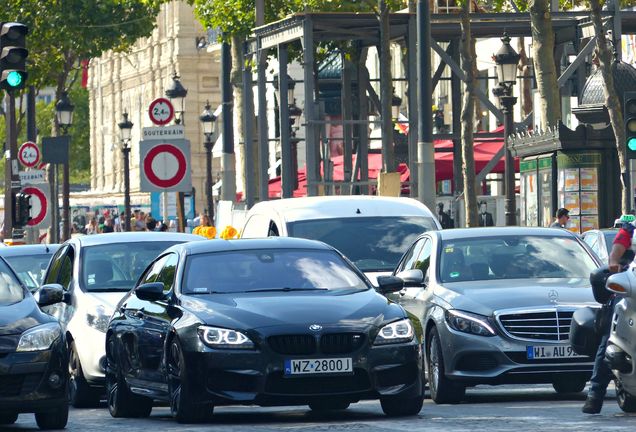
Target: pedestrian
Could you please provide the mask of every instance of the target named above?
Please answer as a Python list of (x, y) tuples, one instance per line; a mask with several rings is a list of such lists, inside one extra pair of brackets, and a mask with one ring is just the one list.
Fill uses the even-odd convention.
[(105, 219), (104, 224), (102, 229), (102, 233), (110, 233), (114, 232), (114, 224), (112, 219), (110, 216), (106, 216)]
[[(600, 342), (596, 353), (590, 388), (585, 402), (582, 408), (582, 412), (588, 414), (598, 414), (601, 410), (608, 385), (613, 378), (613, 373), (604, 360), (607, 346), (611, 331), (611, 319), (616, 301), (616, 295), (607, 293), (607, 298), (597, 300), (604, 300), (603, 305), (597, 316), (597, 331), (600, 336)], [(609, 258), (609, 273), (616, 273), (626, 268), (633, 259), (634, 255), (631, 249), (633, 233), (635, 228), (633, 215), (625, 215), (621, 217), (623, 225), (615, 236)]]
[(141, 211), (140, 210), (138, 216), (135, 221), (135, 225), (133, 227), (134, 231), (146, 231), (146, 216), (145, 212)]
[(569, 214), (569, 210), (566, 208), (559, 208), (556, 212), (555, 216), (556, 220), (549, 226), (552, 228), (560, 228), (565, 229), (569, 219), (570, 219)]
[(146, 223), (146, 230), (149, 231), (155, 231), (157, 226), (157, 221), (149, 214), (148, 214), (145, 221)]
[(86, 234), (89, 235), (98, 234), (99, 232), (98, 228), (97, 219), (93, 216), (89, 221), (89, 222), (86, 226)]

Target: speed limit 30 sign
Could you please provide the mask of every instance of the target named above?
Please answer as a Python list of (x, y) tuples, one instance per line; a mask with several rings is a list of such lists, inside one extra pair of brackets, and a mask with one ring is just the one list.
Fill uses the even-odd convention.
[(172, 103), (168, 99), (164, 98), (157, 98), (150, 104), (149, 109), (149, 115), (150, 119), (155, 125), (162, 126), (167, 124), (171, 121), (174, 116), (174, 109)]

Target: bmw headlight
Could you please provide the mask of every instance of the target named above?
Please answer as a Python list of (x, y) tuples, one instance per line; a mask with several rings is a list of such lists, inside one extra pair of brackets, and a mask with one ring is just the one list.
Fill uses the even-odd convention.
[(375, 338), (374, 345), (381, 345), (402, 343), (409, 342), (414, 338), (414, 331), (413, 326), (409, 319), (404, 319), (386, 325), (382, 327)]
[(487, 317), (457, 310), (448, 310), (446, 313), (446, 321), (452, 329), (462, 332), (483, 336), (495, 336), (496, 334), (495, 330), (492, 325), (488, 322)]
[(19, 352), (42, 351), (50, 348), (54, 341), (61, 337), (61, 329), (59, 323), (49, 323), (34, 327), (24, 332), (20, 338), (16, 351)]
[(199, 326), (198, 331), (199, 337), (204, 344), (212, 348), (231, 349), (254, 349), (255, 345), (245, 334), (235, 330), (206, 326)]
[(108, 326), (110, 318), (110, 314), (108, 314), (103, 306), (98, 305), (93, 313), (88, 312), (86, 316), (86, 321), (89, 326), (101, 332), (106, 333)]

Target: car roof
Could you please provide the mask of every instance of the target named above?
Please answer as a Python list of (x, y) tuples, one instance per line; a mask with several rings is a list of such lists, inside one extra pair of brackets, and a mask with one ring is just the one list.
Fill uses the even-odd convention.
[(570, 237), (577, 237), (574, 233), (564, 229), (536, 227), (526, 227), (513, 226), (509, 227), (490, 227), (468, 228), (447, 229), (438, 231), (430, 231), (444, 240), (449, 240), (469, 238), (480, 237), (494, 237), (499, 236), (522, 235)]
[(283, 215), (286, 221), (291, 222), (302, 220), (324, 219), (328, 218), (386, 216), (426, 216), (434, 218), (433, 214), (425, 205), (414, 199), (405, 197), (390, 197), (354, 195), (350, 196), (334, 196), (304, 197), (265, 201), (256, 204), (250, 212), (267, 211), (273, 211)]
[(214, 252), (265, 249), (304, 249), (327, 250), (334, 250), (334, 248), (320, 241), (289, 237), (271, 237), (265, 238), (228, 240), (214, 239), (209, 241), (186, 243), (173, 246), (168, 250), (174, 250), (183, 251), (188, 254), (196, 254)]
[(205, 240), (203, 236), (185, 233), (161, 232), (124, 232), (120, 233), (107, 233), (91, 235), (85, 235), (74, 238), (66, 242), (71, 242), (76, 243), (83, 247), (87, 246), (107, 244), (118, 243), (137, 242), (141, 242), (145, 241), (150, 242), (173, 241), (190, 241)]
[(22, 245), (12, 246), (4, 248), (0, 248), (0, 256), (5, 257), (24, 256), (29, 255), (54, 254), (58, 250), (61, 245), (59, 244), (34, 244), (32, 245)]

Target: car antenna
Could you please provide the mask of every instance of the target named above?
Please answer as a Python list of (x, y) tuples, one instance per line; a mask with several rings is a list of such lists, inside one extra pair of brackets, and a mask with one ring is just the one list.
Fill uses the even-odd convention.
[(49, 249), (48, 244), (45, 243), (45, 252), (48, 253), (49, 253), (50, 250)]
[(361, 214), (361, 212), (359, 208), (356, 210), (356, 214)]

